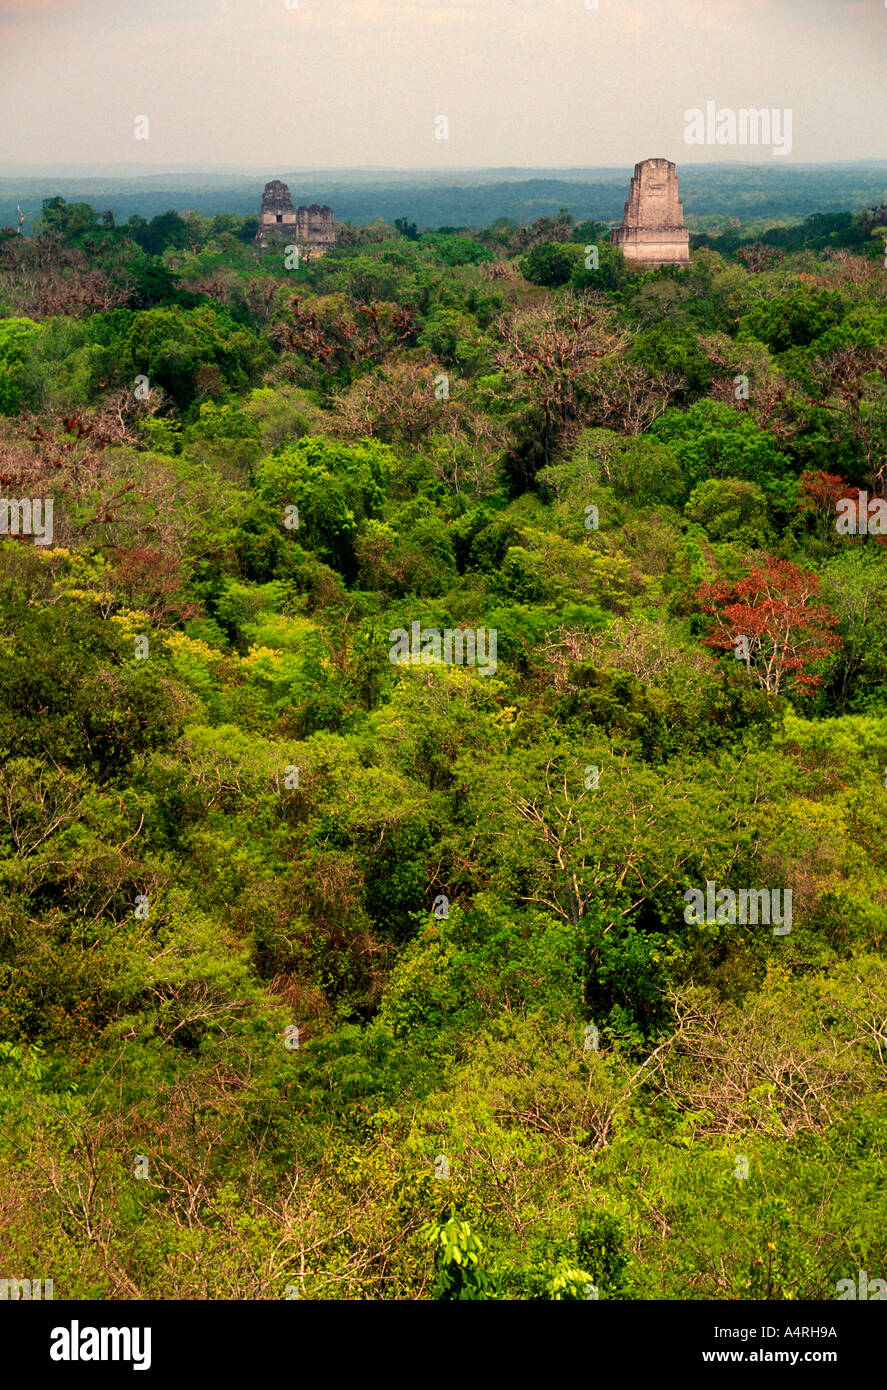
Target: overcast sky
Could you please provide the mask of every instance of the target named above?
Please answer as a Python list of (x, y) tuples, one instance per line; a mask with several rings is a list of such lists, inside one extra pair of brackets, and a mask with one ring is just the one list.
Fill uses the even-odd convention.
[[(299, 0), (291, 10), (283, 0), (0, 0), (0, 162), (32, 164), (121, 163), (319, 167), (392, 166), (406, 168), (623, 165), (657, 155), (682, 163), (734, 159), (784, 163), (887, 157), (887, 9), (883, 0), (597, 0), (515, 0)], [(764, 107), (792, 112), (791, 155), (779, 157), (770, 150), (685, 144), (685, 112), (713, 100), (719, 108)], [(135, 140), (137, 116), (150, 117), (148, 140)], [(449, 139), (434, 138), (439, 116), (449, 120)]]

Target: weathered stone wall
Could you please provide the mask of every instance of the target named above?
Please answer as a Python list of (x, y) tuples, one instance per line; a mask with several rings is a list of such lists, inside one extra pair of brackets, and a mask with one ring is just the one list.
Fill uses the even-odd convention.
[(296, 227), (296, 211), (293, 205), (288, 186), (279, 180), (273, 180), (266, 185), (263, 195), (259, 218), (260, 232), (277, 229), (284, 230), (288, 227)]
[(684, 224), (683, 211), (679, 196), (675, 164), (665, 159), (650, 159), (636, 165), (621, 225), (612, 229), (611, 242), (621, 248), (626, 258), (639, 261), (652, 267), (667, 264), (690, 265), (689, 234)]
[(271, 234), (280, 233), (290, 236), (308, 254), (318, 255), (334, 244), (336, 239), (335, 226), (332, 211), (328, 206), (316, 205), (294, 207), (288, 186), (279, 180), (273, 180), (266, 185), (259, 215), (258, 241), (265, 241)]
[(332, 245), (335, 240), (335, 233), (333, 215), (330, 207), (313, 204), (307, 207), (301, 205), (297, 211), (296, 222), (297, 236), (309, 242), (319, 245)]

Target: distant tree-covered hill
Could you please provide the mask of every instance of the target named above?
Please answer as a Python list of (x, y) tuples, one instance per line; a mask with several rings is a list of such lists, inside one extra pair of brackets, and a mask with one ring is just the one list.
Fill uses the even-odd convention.
[[(631, 170), (595, 168), (586, 170), (392, 171), (339, 171), (278, 174), (290, 184), (296, 202), (329, 202), (338, 220), (362, 224), (405, 216), (422, 227), (456, 226), (484, 227), (503, 216), (522, 222), (568, 209), (578, 221), (591, 218), (612, 223), (621, 217)], [(811, 214), (860, 209), (887, 200), (887, 162), (822, 166), (679, 166), (681, 193), (689, 224), (708, 230), (730, 218), (746, 222), (802, 219)], [(232, 174), (211, 172), (130, 177), (92, 177), (20, 176), (0, 178), (0, 224), (17, 224), (17, 203), (26, 214), (25, 232), (31, 232), (43, 198), (59, 196), (113, 211), (118, 223), (135, 214), (148, 218), (171, 209), (196, 211), (208, 216), (224, 212), (246, 216), (257, 211), (266, 173)], [(639, 159), (652, 152), (639, 150)]]

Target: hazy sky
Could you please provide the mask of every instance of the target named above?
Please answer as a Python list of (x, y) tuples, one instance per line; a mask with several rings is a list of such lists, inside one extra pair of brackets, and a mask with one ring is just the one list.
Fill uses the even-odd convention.
[[(887, 157), (887, 9), (883, 0), (597, 0), (518, 0), (296, 0), (204, 0), (0, 0), (0, 163), (235, 164), (286, 168), (376, 165), (425, 168), (628, 164), (653, 155), (686, 162), (735, 159), (787, 163), (768, 149), (685, 144), (685, 112), (713, 100), (719, 108), (763, 107), (792, 110), (791, 163)], [(135, 117), (150, 117), (150, 138), (135, 139)], [(437, 117), (449, 118), (449, 139), (435, 139)]]

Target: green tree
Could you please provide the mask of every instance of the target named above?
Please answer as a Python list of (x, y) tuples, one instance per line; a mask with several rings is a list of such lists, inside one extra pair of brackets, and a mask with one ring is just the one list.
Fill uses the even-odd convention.
[(702, 526), (713, 541), (739, 541), (755, 547), (765, 547), (772, 534), (768, 522), (766, 497), (760, 488), (753, 483), (739, 479), (713, 479), (699, 484), (692, 492), (684, 510), (688, 519)]
[(39, 324), (27, 318), (0, 318), (0, 414), (11, 416), (17, 413), (27, 391), (27, 384), (22, 369), (31, 348), (41, 338), (43, 330)]
[(534, 246), (520, 261), (521, 272), (531, 283), (548, 287), (554, 287), (566, 284), (571, 278), (575, 269), (584, 259), (584, 251), (579, 247), (570, 243), (547, 242)]

